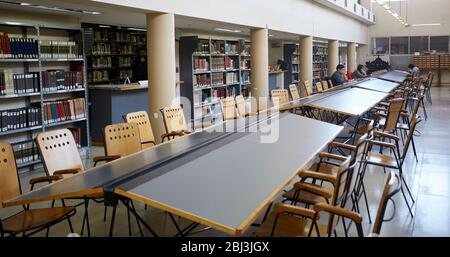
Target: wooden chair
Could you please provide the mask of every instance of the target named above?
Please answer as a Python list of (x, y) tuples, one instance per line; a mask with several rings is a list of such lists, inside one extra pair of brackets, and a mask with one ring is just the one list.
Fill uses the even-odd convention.
[(143, 149), (155, 146), (156, 145), (151, 124), (148, 115), (149, 114), (145, 111), (140, 111), (138, 112), (128, 113), (125, 118), (125, 122), (128, 123), (136, 123), (139, 129), (139, 132), (142, 148)]
[(330, 89), (334, 87), (333, 83), (331, 79), (328, 79), (327, 82), (328, 86)]
[(303, 82), (302, 83), (302, 84), (304, 88), (306, 96), (310, 96), (313, 95), (313, 89), (309, 81), (305, 81)]
[(316, 81), (316, 92), (318, 93), (322, 93), (323, 91), (323, 89), (322, 82), (318, 81), (317, 83)]
[[(40, 133), (35, 139), (37, 147), (47, 175), (68, 176), (82, 172), (85, 170), (72, 134), (68, 128)], [(103, 198), (103, 194), (98, 195), (90, 195), (83, 199), (85, 206), (85, 214), (82, 227), (82, 234), (84, 230), (84, 225), (86, 221), (87, 229), (90, 236), (88, 212), (88, 208), (89, 198), (98, 201)], [(117, 155), (112, 155), (110, 156), (102, 156), (94, 157), (93, 161), (95, 166), (100, 162), (110, 162), (121, 157)], [(37, 180), (45, 180), (46, 176), (34, 179)], [(33, 190), (34, 185), (33, 183), (30, 190)], [(34, 181), (31, 179), (30, 183)]]
[(221, 110), (223, 115), (223, 119), (224, 121), (232, 119), (237, 119), (238, 117), (238, 112), (236, 108), (236, 103), (233, 97), (228, 97), (220, 100)]
[[(6, 234), (13, 236), (23, 233), (24, 236), (28, 236), (34, 234), (60, 222), (66, 220), (68, 221), (71, 233), (73, 230), (72, 225), (69, 218), (76, 213), (76, 208), (62, 205), (62, 207), (47, 208), (31, 209), (25, 208), (25, 210), (18, 213), (3, 220), (0, 219), (0, 233), (2, 238)], [(13, 150), (10, 143), (0, 142), (0, 202), (2, 203), (13, 198), (19, 197), (21, 194), (21, 190)], [(60, 176), (48, 176), (45, 181), (43, 177), (39, 181), (34, 179), (33, 183), (50, 182), (60, 179)]]
[[(375, 138), (388, 139), (396, 143), (391, 143), (374, 140), (369, 141), (367, 152), (361, 162), (361, 174), (363, 180), (363, 178), (368, 165), (372, 165), (380, 167), (384, 169), (388, 168), (391, 169), (395, 169), (399, 171), (399, 176), (401, 180), (401, 190), (411, 216), (414, 217), (411, 209), (415, 202), (411, 192), (403, 174), (403, 166), (417, 123), (421, 121), (420, 118), (413, 117), (403, 149), (400, 151), (399, 143), (400, 139), (398, 136), (391, 134), (378, 131), (373, 132)], [(405, 187), (412, 201), (410, 206), (405, 193), (404, 189)], [(393, 156), (384, 153), (382, 149), (386, 148), (393, 152)], [(377, 146), (381, 149), (378, 151), (373, 151), (373, 146)]]
[(271, 92), (271, 97), (273, 106), (280, 106), (289, 102), (289, 95), (288, 90), (284, 89), (273, 89)]
[(324, 91), (326, 91), (330, 89), (329, 85), (328, 85), (327, 81), (322, 81), (323, 92)]
[(292, 83), (289, 87), (289, 90), (291, 94), (292, 99), (295, 101), (295, 100), (299, 100), (300, 99), (300, 95), (297, 88), (297, 85), (293, 84)]
[[(317, 214), (321, 212), (316, 206), (322, 206), (318, 203), (325, 203), (321, 200), (308, 200), (307, 202), (314, 205), (314, 210), (304, 208), (295, 206), (297, 199), (300, 195), (300, 191), (307, 192), (311, 198), (319, 197), (326, 200), (326, 206), (337, 207), (339, 200), (344, 196), (348, 179), (347, 175), (351, 157), (336, 156), (326, 153), (320, 153), (334, 159), (341, 161), (339, 171), (337, 177), (310, 171), (303, 171), (298, 174), (303, 180), (294, 185), (295, 190), (294, 197), (295, 199), (292, 205), (284, 204), (277, 204), (271, 214), (255, 232), (256, 236), (311, 236), (312, 232), (312, 228), (311, 224), (315, 226), (317, 235), (320, 236), (324, 233), (322, 228), (322, 234), (316, 223), (319, 217)], [(347, 216), (357, 224), (361, 224), (363, 218), (358, 214), (344, 210), (340, 212), (343, 216)], [(332, 189), (327, 188), (310, 183), (305, 182), (306, 179), (312, 179), (323, 180), (329, 182), (333, 185)], [(330, 215), (328, 224), (325, 228), (329, 236), (334, 231), (338, 219), (334, 219), (334, 215)], [(358, 229), (362, 235), (362, 226)]]
[(171, 107), (166, 107), (161, 110), (163, 117), (166, 130), (166, 134), (161, 136), (163, 143), (165, 139), (170, 140), (176, 138), (174, 137), (182, 136), (192, 133), (188, 129), (183, 110), (180, 106), (173, 106)]
[(257, 114), (257, 111), (253, 111), (252, 108), (252, 107), (257, 108), (257, 106), (256, 99), (252, 97), (251, 99), (250, 97), (251, 105), (252, 106), (248, 106), (247, 103), (247, 102), (242, 95), (239, 95), (235, 97), (235, 100), (236, 104), (239, 114), (239, 116), (242, 117), (252, 116)]
[(122, 156), (126, 156), (138, 152), (142, 150), (140, 135), (139, 130), (139, 126), (135, 123), (123, 123), (117, 124), (109, 125), (104, 128), (104, 132), (105, 154), (107, 155)]

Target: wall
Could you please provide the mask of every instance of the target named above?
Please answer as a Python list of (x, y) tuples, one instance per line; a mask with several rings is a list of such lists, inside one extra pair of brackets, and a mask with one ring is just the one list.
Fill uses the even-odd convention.
[[(449, 13), (450, 7), (450, 0), (410, 0), (406, 2), (391, 2), (391, 8), (398, 13), (410, 24), (418, 24), (441, 23), (441, 26), (426, 26), (416, 27), (412, 26), (406, 27), (399, 22), (381, 6), (373, 2), (373, 10), (377, 16), (377, 24), (369, 27), (368, 34), (368, 38), (369, 46), (365, 46), (360, 49), (358, 57), (359, 62), (373, 61), (376, 57), (371, 54), (372, 45), (371, 38), (376, 37), (418, 36), (450, 36), (450, 17)], [(386, 55), (380, 56), (383, 60), (387, 61), (400, 68), (405, 68), (412, 58), (408, 56), (393, 56)], [(450, 84), (450, 72), (443, 72), (442, 82), (446, 84)]]
[(194, 2), (189, 0), (168, 0), (164, 1), (156, 0), (137, 0), (133, 1), (117, 0), (96, 0), (92, 2), (119, 5), (151, 11), (166, 12), (174, 13), (178, 15), (213, 20), (252, 27), (267, 28), (278, 31), (287, 32), (300, 35), (311, 35), (317, 37), (335, 39), (360, 43), (367, 43), (367, 25), (352, 18), (318, 4), (311, 0), (280, 0), (276, 1), (262, 0), (229, 0), (226, 4), (222, 4), (218, 8), (216, 1), (204, 0), (198, 0)]

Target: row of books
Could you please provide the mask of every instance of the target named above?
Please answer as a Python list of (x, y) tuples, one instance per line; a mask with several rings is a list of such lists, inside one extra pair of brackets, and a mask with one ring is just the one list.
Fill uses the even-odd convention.
[(81, 119), (86, 117), (85, 108), (85, 98), (74, 98), (76, 99), (71, 99), (49, 102), (43, 103), (44, 117), (44, 124), (50, 124), (64, 121)]
[(204, 71), (208, 71), (209, 69), (209, 64), (208, 59), (204, 58), (194, 58), (194, 71), (197, 72)]
[(111, 54), (111, 45), (108, 43), (102, 43), (98, 44), (94, 44), (92, 48), (92, 54), (94, 55)]
[(133, 62), (131, 57), (119, 57), (118, 59), (119, 63), (119, 67), (131, 67)]
[(212, 76), (212, 84), (213, 86), (217, 86), (224, 85), (225, 83), (224, 74), (222, 73), (213, 73)]
[(210, 52), (209, 41), (199, 41), (196, 51), (197, 54), (208, 54)]
[(110, 57), (101, 57), (99, 58), (93, 58), (92, 61), (92, 67), (95, 68), (111, 68), (112, 66), (112, 58)]
[(119, 71), (119, 78), (120, 80), (124, 80), (128, 78), (130, 78), (131, 79), (133, 75), (133, 71), (130, 69), (123, 69)]
[(116, 46), (116, 50), (117, 54), (133, 54), (132, 46), (130, 45), (125, 44), (121, 44)]
[(40, 158), (38, 150), (36, 144), (34, 140), (26, 140), (28, 141), (23, 141), (15, 143), (12, 144), (13, 149), (16, 162), (17, 165), (20, 165), (33, 162), (39, 160), (40, 160)]
[(238, 69), (237, 65), (238, 63), (238, 61), (234, 58), (232, 58), (227, 56), (225, 60), (225, 68), (228, 69)]
[(211, 49), (211, 53), (214, 54), (225, 54), (225, 42), (223, 41), (212, 41)]
[(97, 70), (89, 72), (89, 82), (103, 82), (109, 80), (109, 71), (107, 70)]
[(30, 107), (28, 108), (22, 108), (0, 111), (1, 131), (4, 132), (19, 129), (41, 125), (41, 109), (36, 107)]
[(215, 98), (220, 98), (218, 99), (225, 98), (226, 96), (226, 88), (217, 88), (213, 89), (212, 93), (212, 97)]
[(227, 42), (225, 48), (225, 52), (228, 54), (238, 54), (239, 47), (237, 42), (235, 43), (231, 43)]
[(251, 64), (250, 59), (251, 58), (242, 58), (240, 62), (240, 65), (241, 69), (250, 69), (251, 67), (250, 62)]
[(251, 76), (249, 71), (244, 71), (242, 74), (242, 82), (245, 83), (251, 83)]
[(210, 86), (211, 82), (211, 79), (209, 75), (207, 74), (203, 74), (201, 75), (194, 75), (193, 79), (193, 83), (194, 87), (206, 87)]
[(0, 32), (0, 58), (13, 58), (17, 59), (32, 58), (38, 58), (38, 49), (37, 40), (29, 38), (9, 37), (8, 33), (4, 32)]
[(82, 54), (78, 47), (77, 42), (73, 41), (53, 40), (42, 40), (41, 43), (41, 57), (45, 59), (68, 59), (83, 58)]
[(31, 93), (40, 92), (39, 83), (39, 73), (35, 72), (22, 74), (13, 74), (11, 70), (6, 70), (0, 73), (0, 95), (24, 94)]
[(222, 57), (213, 57), (211, 60), (211, 69), (214, 71), (223, 71), (225, 68), (225, 59)]
[(43, 77), (42, 79), (44, 92), (49, 92), (61, 90), (68, 90), (79, 89), (84, 87), (84, 80), (82, 71), (75, 71), (53, 70), (48, 70), (43, 72)]
[(234, 72), (230, 73), (227, 73), (226, 76), (226, 82), (229, 86), (229, 84), (234, 84), (239, 83), (239, 76), (238, 72)]

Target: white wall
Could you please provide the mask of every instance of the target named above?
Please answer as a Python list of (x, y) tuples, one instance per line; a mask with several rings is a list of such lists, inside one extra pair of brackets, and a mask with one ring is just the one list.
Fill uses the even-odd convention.
[(137, 0), (133, 1), (117, 0), (94, 0), (93, 2), (112, 4), (142, 9), (144, 10), (173, 13), (177, 15), (213, 20), (252, 27), (267, 28), (274, 30), (302, 35), (310, 35), (318, 37), (355, 42), (363, 44), (367, 43), (367, 25), (359, 21), (318, 4), (311, 0), (279, 0), (275, 1), (265, 0), (229, 0), (218, 5), (217, 1), (205, 0), (198, 0), (194, 1), (186, 0)]

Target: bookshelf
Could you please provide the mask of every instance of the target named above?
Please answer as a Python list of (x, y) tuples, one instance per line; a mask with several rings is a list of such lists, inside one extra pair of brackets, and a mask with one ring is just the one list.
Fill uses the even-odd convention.
[(88, 98), (86, 80), (86, 63), (83, 50), (83, 33), (81, 29), (75, 28), (52, 27), (30, 24), (11, 25), (0, 21), (0, 37), (2, 43), (0, 47), (0, 140), (11, 143), (15, 152), (18, 168), (32, 168), (40, 162), (34, 139), (37, 134), (49, 130), (64, 128), (69, 128), (73, 133), (79, 148), (85, 149), (90, 146), (88, 114), (86, 107)]
[(120, 27), (86, 23), (82, 25), (85, 35), (86, 54), (88, 63), (88, 82), (90, 85), (123, 83), (128, 78), (133, 81), (133, 66), (138, 60), (138, 50), (142, 50), (146, 53), (146, 32), (125, 29)]
[(251, 84), (251, 68), (250, 43), (243, 40), (228, 40), (209, 38), (199, 38), (196, 36), (180, 37), (180, 79), (185, 83), (180, 89), (181, 96), (189, 99), (192, 104), (191, 109), (184, 108), (186, 116), (191, 118), (194, 128), (203, 127), (204, 123), (216, 119), (221, 115), (219, 100), (229, 96), (243, 95), (248, 97)]
[(284, 57), (283, 57), (287, 65), (287, 69), (284, 75), (285, 76), (284, 83), (284, 87), (288, 89), (288, 86), (292, 84), (296, 84), (298, 86), (300, 82), (300, 60), (299, 45), (297, 44), (284, 44), (283, 49)]
[(413, 58), (415, 65), (416, 65), (422, 70), (436, 71), (437, 73), (437, 80), (436, 82), (438, 86), (442, 86), (442, 71), (445, 71), (450, 70), (450, 54), (423, 54), (419, 55), (415, 55)]
[(324, 79), (328, 76), (328, 48), (325, 44), (315, 43), (314, 42), (313, 49), (313, 86), (317, 82)]

